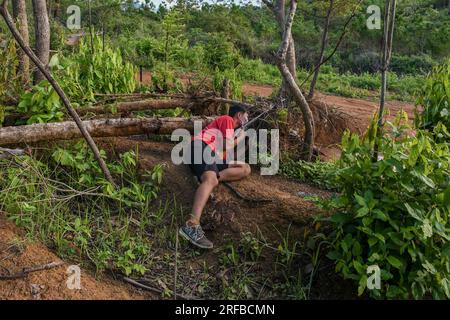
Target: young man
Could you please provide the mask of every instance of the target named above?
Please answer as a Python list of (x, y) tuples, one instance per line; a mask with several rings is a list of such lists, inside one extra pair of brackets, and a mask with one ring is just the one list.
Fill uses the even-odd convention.
[(248, 114), (244, 106), (237, 104), (233, 104), (230, 108), (229, 115), (220, 116), (211, 123), (192, 139), (191, 144), (191, 168), (198, 179), (200, 184), (195, 194), (191, 216), (184, 226), (179, 229), (179, 234), (195, 245), (201, 248), (210, 249), (213, 247), (213, 243), (207, 239), (200, 225), (200, 219), (204, 208), (212, 191), (220, 182), (231, 181), (237, 181), (247, 176), (252, 172), (250, 167), (247, 163), (227, 159), (227, 153), (237, 145), (245, 138), (245, 134), (244, 130), (240, 130), (240, 134), (235, 138), (235, 129), (244, 125), (248, 122)]

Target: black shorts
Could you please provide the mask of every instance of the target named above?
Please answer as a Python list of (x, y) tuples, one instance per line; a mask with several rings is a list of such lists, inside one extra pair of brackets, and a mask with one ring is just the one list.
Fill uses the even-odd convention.
[[(191, 160), (189, 165), (192, 171), (197, 178), (200, 183), (201, 181), (201, 177), (205, 171), (215, 171), (218, 179), (220, 176), (220, 172), (228, 168), (228, 163), (215, 163), (217, 162), (215, 153), (205, 142), (197, 140), (191, 141)], [(194, 163), (194, 156), (196, 153), (201, 155), (200, 156), (201, 163)], [(211, 158), (205, 158), (203, 157), (205, 149), (208, 149), (207, 155), (211, 154)]]

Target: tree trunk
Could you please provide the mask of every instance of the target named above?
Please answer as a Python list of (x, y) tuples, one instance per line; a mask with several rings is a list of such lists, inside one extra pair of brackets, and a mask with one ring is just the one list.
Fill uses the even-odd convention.
[[(282, 38), (286, 22), (286, 0), (277, 0), (275, 6), (275, 14), (280, 30), (280, 34)], [(296, 71), (296, 65), (295, 44), (291, 33), (289, 39), (289, 44), (286, 59), (286, 63), (290, 71), (294, 78), (297, 76)]]
[(315, 68), (314, 75), (310, 85), (310, 88), (307, 100), (311, 100), (313, 98), (318, 78), (320, 71), (320, 67), (322, 64), (324, 59), (324, 55), (328, 40), (328, 34), (330, 22), (331, 15), (332, 9), (333, 11), (334, 0), (330, 0), (330, 3), (328, 8), (324, 26), (323, 35), (322, 33), (321, 47), (319, 57), (317, 64)]
[[(228, 78), (225, 78), (223, 81), (221, 96), (222, 98), (226, 99), (230, 99), (231, 94), (230, 93), (230, 82)], [(222, 106), (221, 114), (226, 115), (228, 115), (229, 111), (230, 105), (229, 103), (222, 103), (221, 108)], [(218, 114), (218, 112), (215, 113)]]
[(293, 21), (297, 5), (297, 0), (291, 0), (290, 8), (283, 35), (283, 40), (277, 53), (278, 67), (288, 87), (291, 94), (301, 110), (305, 127), (305, 134), (302, 153), (306, 161), (310, 161), (313, 153), (315, 129), (313, 115), (309, 106), (294, 77), (287, 66), (286, 59), (290, 40)]
[(89, 113), (97, 114), (114, 113), (125, 113), (135, 111), (144, 111), (160, 109), (170, 109), (179, 107), (182, 108), (189, 108), (193, 106), (196, 100), (190, 99), (171, 99), (169, 100), (148, 100), (138, 101), (124, 102), (120, 102), (114, 105), (109, 105), (97, 106), (85, 108), (81, 108), (77, 109), (78, 115), (85, 115)]
[(379, 145), (379, 141), (383, 134), (384, 118), (385, 98), (387, 90), (387, 72), (390, 63), (392, 51), (393, 35), (395, 22), (396, 0), (386, 0), (385, 4), (384, 25), (383, 40), (382, 47), (381, 72), (382, 79), (380, 97), (380, 104), (378, 116), (378, 121), (376, 131), (376, 140), (374, 146), (374, 153), (373, 160), (377, 161), (378, 157)]
[[(284, 27), (285, 29), (286, 11), (286, 0), (276, 0), (274, 4), (270, 6), (274, 14), (280, 29), (280, 34), (283, 38)], [(287, 50), (286, 61), (289, 70), (295, 79), (297, 78), (296, 68), (295, 44), (291, 33), (289, 37), (289, 42)], [(284, 101), (283, 104), (289, 105), (290, 100), (289, 93), (289, 89), (283, 77), (282, 82), (279, 94), (280, 98)]]
[[(81, 107), (76, 109), (77, 114), (81, 116), (91, 114), (95, 115), (104, 114), (116, 114), (124, 116), (135, 111), (145, 111), (165, 109), (181, 108), (195, 110), (195, 114), (204, 114), (206, 109), (208, 109), (211, 105), (215, 106), (223, 104), (227, 105), (234, 100), (222, 98), (197, 99), (195, 98), (176, 98), (178, 99), (162, 100), (158, 100), (152, 99), (139, 101), (121, 102), (114, 104), (108, 104), (89, 107)], [(14, 113), (6, 116), (3, 123), (5, 127), (10, 126), (14, 126), (15, 123), (20, 120), (26, 120), (28, 116), (18, 113)], [(216, 115), (220, 113), (212, 113)]]
[[(40, 61), (47, 67), (50, 57), (50, 28), (47, 10), (46, 0), (32, 0), (35, 23), (36, 52), (36, 54)], [(34, 77), (34, 83), (38, 83), (46, 78), (45, 77), (40, 70), (36, 70)]]
[[(105, 137), (128, 136), (143, 134), (170, 134), (176, 129), (184, 128), (192, 132), (194, 128), (194, 121), (202, 121), (202, 128), (214, 120), (214, 118), (194, 117), (190, 119), (182, 118), (131, 118), (109, 119), (103, 119), (83, 121), (84, 126), (88, 131), (92, 137)], [(27, 144), (45, 141), (78, 139), (83, 137), (75, 122), (70, 121), (55, 123), (37, 124), (22, 126), (0, 128), (0, 145), (11, 145), (25, 143)]]
[[(26, 8), (26, 0), (17, 0), (13, 2), (13, 14), (14, 22), (16, 22), (19, 31), (26, 45), (29, 45), (29, 35), (28, 22)], [(27, 86), (30, 81), (30, 62), (28, 57), (22, 49), (18, 51), (19, 60), (18, 73), (24, 85)]]

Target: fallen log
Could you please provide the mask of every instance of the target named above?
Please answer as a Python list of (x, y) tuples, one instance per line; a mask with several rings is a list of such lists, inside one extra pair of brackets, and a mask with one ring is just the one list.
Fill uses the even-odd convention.
[[(137, 111), (147, 111), (152, 110), (180, 108), (191, 109), (194, 114), (204, 114), (205, 109), (211, 104), (218, 103), (232, 104), (233, 103), (239, 103), (245, 106), (251, 110), (256, 106), (233, 100), (214, 96), (206, 97), (198, 97), (186, 95), (183, 97), (165, 100), (157, 99), (151, 99), (135, 101), (127, 101), (110, 104), (105, 104), (89, 107), (85, 107), (77, 108), (76, 111), (79, 116), (83, 116), (92, 114), (96, 115), (113, 113), (116, 114), (125, 114)], [(14, 113), (5, 116), (3, 124), (5, 126), (14, 126), (15, 123), (20, 120), (26, 120), (28, 116), (18, 113)]]
[(181, 108), (189, 108), (193, 106), (196, 101), (192, 99), (186, 98), (184, 99), (156, 100), (154, 99), (138, 101), (123, 102), (119, 102), (115, 104), (96, 106), (85, 108), (78, 108), (77, 111), (80, 115), (85, 115), (91, 113), (95, 114), (116, 113), (122, 113), (134, 111), (143, 111), (157, 109), (168, 109), (180, 107)]
[[(129, 136), (143, 134), (171, 134), (175, 129), (184, 128), (192, 132), (193, 130), (194, 121), (202, 121), (203, 128), (215, 118), (207, 117), (177, 118), (162, 118), (152, 117), (150, 118), (130, 118), (108, 119), (102, 119), (83, 121), (83, 124), (92, 137), (100, 137)], [(25, 143), (32, 143), (44, 141), (77, 139), (83, 137), (75, 122), (71, 121), (66, 122), (39, 124), (0, 128), (0, 145), (7, 145)]]
[[(170, 109), (179, 107), (188, 109), (193, 107), (197, 102), (192, 99), (187, 98), (183, 99), (162, 100), (156, 100), (156, 99), (137, 101), (121, 102), (114, 104), (108, 104), (89, 107), (85, 107), (77, 108), (76, 111), (81, 117), (89, 114), (93, 114), (95, 115), (112, 113), (117, 114), (124, 114), (136, 111), (143, 111), (163, 109)], [(3, 126), (13, 126), (18, 121), (27, 119), (26, 115), (18, 113), (16, 113), (5, 116)]]

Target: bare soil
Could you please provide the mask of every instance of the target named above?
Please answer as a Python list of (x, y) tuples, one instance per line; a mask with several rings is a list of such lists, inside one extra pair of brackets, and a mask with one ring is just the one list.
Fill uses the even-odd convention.
[[(66, 274), (69, 263), (65, 262), (62, 266), (52, 269), (31, 273), (21, 279), (11, 280), (0, 280), (0, 300), (38, 300), (42, 299), (49, 300), (116, 300), (129, 299), (138, 300), (155, 298), (150, 294), (142, 291), (105, 275), (97, 280), (90, 271), (81, 269), (81, 290), (69, 290), (66, 283), (70, 274)], [(33, 242), (26, 238), (20, 228), (16, 227), (13, 223), (6, 220), (5, 214), (0, 212), (0, 275), (9, 275), (21, 272), (23, 268), (27, 268), (39, 266), (54, 262), (61, 262), (60, 258), (43, 245), (37, 242)]]

